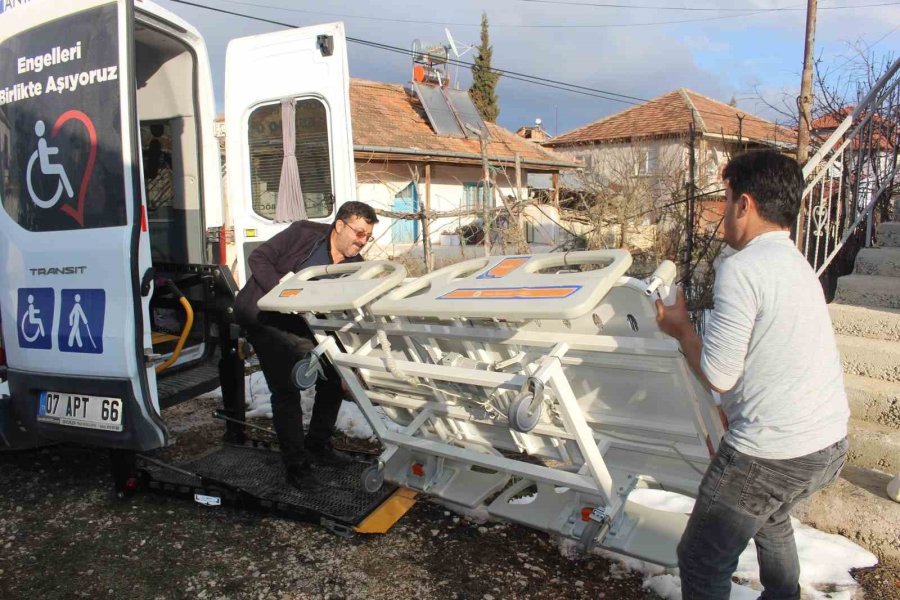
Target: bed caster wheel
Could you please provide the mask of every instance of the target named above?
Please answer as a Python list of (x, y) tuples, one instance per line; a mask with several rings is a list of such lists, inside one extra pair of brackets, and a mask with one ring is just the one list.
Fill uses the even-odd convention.
[(366, 468), (362, 475), (362, 484), (366, 492), (370, 493), (374, 493), (380, 490), (384, 483), (384, 475), (383, 470), (377, 465), (373, 465), (367, 468)]
[(516, 398), (510, 406), (508, 416), (510, 427), (515, 430), (524, 433), (530, 432), (537, 424), (541, 417), (543, 403), (530, 393), (525, 393)]
[(597, 536), (603, 528), (603, 523), (593, 520), (587, 522), (578, 542), (577, 547), (582, 556), (586, 556), (590, 554), (594, 548), (597, 541)]
[(295, 386), (300, 390), (307, 390), (314, 386), (318, 377), (318, 368), (317, 359), (314, 355), (309, 355), (296, 363), (292, 369), (291, 374), (291, 379)]

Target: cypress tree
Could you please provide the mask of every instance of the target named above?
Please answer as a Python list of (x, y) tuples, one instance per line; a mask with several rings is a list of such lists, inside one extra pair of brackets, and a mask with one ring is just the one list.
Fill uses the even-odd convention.
[(495, 122), (499, 114), (498, 98), (496, 94), (496, 88), (500, 75), (491, 70), (492, 50), (489, 38), (487, 14), (483, 11), (481, 23), (481, 37), (472, 69), (473, 80), (469, 92), (470, 97), (484, 120), (490, 122)]

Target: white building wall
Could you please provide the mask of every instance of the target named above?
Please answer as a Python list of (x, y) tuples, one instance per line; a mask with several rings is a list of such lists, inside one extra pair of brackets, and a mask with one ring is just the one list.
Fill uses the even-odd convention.
[[(689, 165), (689, 145), (685, 139), (668, 139), (614, 143), (608, 143), (556, 149), (560, 154), (583, 161), (586, 165), (585, 173), (593, 174), (597, 181), (621, 181), (624, 176), (656, 176), (661, 180), (658, 189), (660, 193), (671, 192), (676, 188), (680, 179), (687, 181)], [(704, 192), (721, 187), (718, 175), (720, 170), (732, 155), (743, 149), (746, 145), (735, 140), (707, 136), (702, 139), (698, 137), (696, 155), (696, 184), (699, 191)]]
[[(414, 181), (418, 181), (419, 206), (424, 206), (426, 192), (424, 164), (418, 163), (383, 163), (357, 161), (357, 199), (367, 203), (380, 210), (393, 211), (395, 197)], [(478, 184), (484, 175), (480, 166), (460, 166), (437, 163), (431, 163), (430, 210), (437, 212), (455, 211), (466, 206), (466, 184)], [(475, 214), (440, 218), (431, 221), (429, 234), (432, 244), (440, 245), (442, 234), (452, 234), (461, 226), (476, 220)], [(410, 245), (394, 243), (391, 232), (392, 219), (381, 218), (374, 231), (375, 243), (390, 255), (405, 251)], [(515, 169), (505, 169), (496, 175), (499, 192), (505, 196), (515, 196)], [(422, 230), (420, 222), (417, 243), (422, 244)], [(524, 185), (525, 177), (523, 172), (523, 187), (520, 191), (523, 198), (527, 191)], [(498, 207), (502, 203), (495, 195), (494, 204)]]
[(627, 142), (592, 145), (575, 148), (564, 148), (557, 150), (567, 156), (581, 160), (585, 165), (585, 173), (591, 175), (601, 181), (620, 181), (627, 177), (648, 176), (686, 172), (688, 165), (688, 150), (683, 140), (655, 140), (643, 142)]

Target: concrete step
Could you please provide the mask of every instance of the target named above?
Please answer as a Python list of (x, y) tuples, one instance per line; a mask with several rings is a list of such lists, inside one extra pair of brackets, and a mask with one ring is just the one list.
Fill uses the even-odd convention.
[(877, 248), (863, 248), (857, 255), (854, 268), (854, 274), (878, 275), (892, 277), (900, 277), (900, 247), (881, 247)]
[(834, 301), (839, 303), (876, 308), (900, 308), (900, 278), (874, 275), (867, 275), (851, 274), (839, 278)]
[(878, 424), (851, 418), (849, 425), (848, 436), (850, 444), (848, 462), (857, 466), (889, 472), (900, 472), (900, 431)]
[(847, 464), (840, 477), (831, 485), (797, 504), (792, 512), (795, 517), (823, 531), (842, 535), (876, 554), (884, 564), (900, 567), (900, 541), (897, 536), (900, 526), (900, 504), (889, 499), (885, 490), (893, 475)]
[(840, 335), (835, 336), (843, 367), (845, 373), (864, 376), (885, 381), (900, 382), (900, 343), (888, 341)]
[(900, 222), (885, 222), (878, 225), (876, 230), (876, 234), (879, 246), (886, 247), (900, 247)]
[(852, 417), (856, 420), (879, 424), (895, 430), (900, 430), (900, 383), (883, 381), (845, 373), (844, 378), (845, 386)]
[(834, 302), (828, 305), (835, 333), (843, 335), (895, 341), (900, 341), (900, 309), (879, 308), (879, 309), (842, 304)]

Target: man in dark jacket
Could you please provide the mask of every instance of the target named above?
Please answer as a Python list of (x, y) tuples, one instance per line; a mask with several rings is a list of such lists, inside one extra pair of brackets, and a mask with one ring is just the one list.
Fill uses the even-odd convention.
[(253, 251), (249, 258), (250, 277), (236, 298), (235, 307), (238, 321), (246, 329), (248, 338), (256, 351), (271, 394), (274, 423), (290, 485), (307, 490), (314, 490), (322, 486), (310, 469), (310, 464), (334, 465), (349, 461), (348, 456), (333, 449), (330, 441), (343, 396), (340, 377), (331, 369), (326, 369), (326, 377), (317, 381), (315, 401), (308, 434), (303, 433), (300, 395), (291, 378), (291, 371), (296, 362), (315, 347), (314, 337), (306, 322), (299, 316), (260, 311), (257, 305), (259, 299), (275, 287), (287, 273), (300, 271), (308, 267), (361, 261), (360, 251), (371, 240), (373, 227), (377, 220), (376, 211), (362, 202), (350, 201), (341, 206), (332, 225), (306, 221), (296, 222)]

